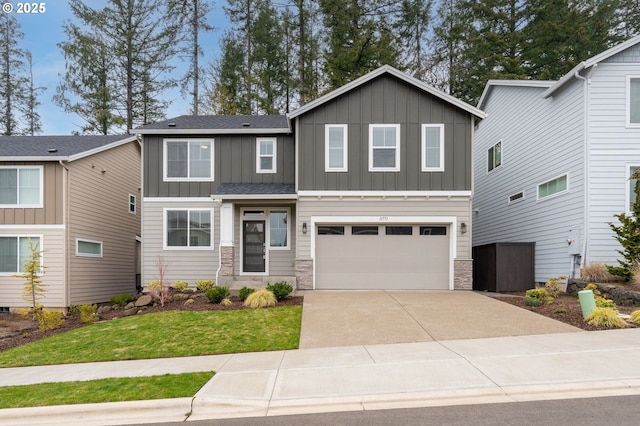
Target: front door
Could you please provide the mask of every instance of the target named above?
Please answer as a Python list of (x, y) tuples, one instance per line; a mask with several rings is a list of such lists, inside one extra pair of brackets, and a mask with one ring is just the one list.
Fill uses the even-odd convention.
[(245, 220), (243, 223), (243, 272), (265, 272), (265, 259), (266, 255), (265, 238), (265, 220)]

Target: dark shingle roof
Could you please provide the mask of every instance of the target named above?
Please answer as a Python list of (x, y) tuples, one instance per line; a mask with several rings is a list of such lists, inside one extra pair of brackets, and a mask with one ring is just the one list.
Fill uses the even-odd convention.
[(34, 158), (42, 159), (47, 158), (56, 159), (65, 158), (103, 147), (112, 143), (131, 138), (131, 135), (110, 135), (106, 136), (98, 135), (71, 135), (67, 136), (0, 136), (0, 159), (7, 157)]
[(184, 129), (199, 130), (236, 130), (259, 129), (289, 129), (289, 124), (286, 115), (219, 115), (199, 116), (185, 115), (170, 119), (142, 126), (135, 129), (134, 132), (139, 131), (142, 133), (149, 130), (172, 130), (172, 131)]
[(274, 184), (240, 183), (221, 183), (218, 188), (215, 195), (295, 195), (295, 184), (273, 183)]

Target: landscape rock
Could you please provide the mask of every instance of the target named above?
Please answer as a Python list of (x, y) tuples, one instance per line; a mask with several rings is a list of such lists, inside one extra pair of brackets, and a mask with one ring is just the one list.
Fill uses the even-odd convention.
[(172, 298), (175, 300), (184, 300), (189, 299), (190, 296), (188, 294), (180, 293), (176, 293), (172, 295)]
[(124, 316), (129, 316), (136, 315), (138, 312), (138, 308), (134, 307), (127, 309), (125, 309), (124, 314)]
[(98, 314), (102, 314), (108, 312), (112, 310), (112, 307), (110, 306), (102, 306), (98, 308), (96, 312)]
[(150, 305), (154, 302), (152, 296), (148, 295), (143, 295), (139, 298), (136, 301), (134, 305), (136, 307), (140, 307)]
[(125, 310), (130, 309), (134, 307), (135, 307), (135, 303), (133, 302), (129, 302), (124, 308)]

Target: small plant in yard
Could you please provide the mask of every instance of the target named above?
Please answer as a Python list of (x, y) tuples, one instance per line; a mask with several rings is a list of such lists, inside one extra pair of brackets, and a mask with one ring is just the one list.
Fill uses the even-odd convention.
[(254, 288), (244, 287), (239, 290), (239, 298), (243, 301), (245, 301), (249, 295), (256, 291), (255, 290)]
[(547, 290), (543, 288), (535, 288), (526, 291), (524, 301), (526, 306), (530, 306), (535, 307), (543, 305), (547, 300), (549, 296)]
[(186, 281), (175, 281), (172, 286), (176, 291), (183, 292), (188, 288), (188, 282)]
[(269, 306), (274, 306), (276, 303), (276, 298), (274, 294), (270, 291), (265, 289), (261, 289), (254, 292), (249, 295), (245, 301), (243, 305), (253, 308), (261, 308)]
[(567, 278), (564, 276), (560, 276), (558, 277), (554, 277), (549, 279), (549, 281), (545, 283), (545, 289), (549, 292), (549, 296), (546, 301), (546, 303), (551, 304), (553, 303), (560, 293), (562, 291), (560, 281)]
[(595, 302), (597, 307), (606, 308), (611, 308), (615, 309), (616, 305), (614, 301), (610, 300), (603, 296), (599, 289), (597, 285), (593, 283), (589, 283), (584, 289), (593, 291), (594, 295)]
[(587, 323), (593, 326), (609, 328), (621, 328), (626, 325), (625, 321), (621, 318), (620, 318), (617, 310), (612, 308), (604, 308), (596, 307), (586, 318)]
[(82, 323), (90, 323), (95, 321), (99, 318), (96, 314), (97, 308), (97, 304), (84, 304), (79, 307), (80, 318)]
[(205, 292), (212, 288), (214, 284), (214, 280), (197, 280), (195, 281), (197, 289), (202, 292)]
[(38, 322), (40, 331), (47, 331), (57, 329), (65, 321), (60, 312), (52, 311), (40, 311), (37, 315)]
[(603, 263), (596, 262), (592, 262), (587, 265), (583, 266), (580, 271), (580, 278), (585, 281), (590, 282), (594, 282), (603, 283), (612, 282), (618, 280), (617, 278), (608, 271), (607, 266)]
[(632, 266), (640, 259), (640, 234), (638, 230), (640, 226), (640, 173), (636, 170), (628, 179), (635, 180), (634, 191), (636, 196), (632, 206), (630, 215), (624, 212), (613, 216), (618, 220), (618, 224), (609, 221), (609, 226), (615, 234), (615, 239), (622, 245), (622, 250), (617, 250), (619, 254), (623, 256), (623, 260), (618, 259), (618, 266), (607, 266), (609, 272), (614, 275), (620, 276), (626, 281), (630, 281), (633, 276)]
[(133, 296), (129, 294), (120, 294), (122, 295), (117, 295), (112, 297), (110, 300), (114, 305), (124, 306), (130, 302), (133, 301)]
[(283, 281), (284, 282), (279, 282), (272, 284), (267, 284), (266, 289), (272, 292), (278, 301), (282, 301), (293, 292), (293, 287), (287, 283)]
[(162, 256), (158, 256), (157, 262), (156, 263), (158, 271), (158, 279), (150, 282), (148, 286), (150, 289), (149, 293), (153, 297), (159, 301), (162, 307), (164, 307), (164, 304), (167, 300), (170, 294), (170, 285), (165, 279), (165, 278), (170, 262), (166, 261)]
[(217, 286), (205, 291), (205, 295), (210, 302), (217, 304), (221, 303), (222, 301), (230, 296), (230, 291), (228, 287), (221, 286)]
[(636, 323), (640, 323), (640, 309), (633, 311), (630, 315), (629, 321)]
[(557, 308), (554, 312), (557, 314), (563, 314), (567, 313), (567, 309), (565, 308)]
[(225, 298), (219, 303), (224, 306), (229, 306), (233, 304), (233, 303), (229, 298)]
[(44, 272), (44, 268), (41, 264), (42, 253), (45, 251), (40, 250), (39, 241), (35, 242), (30, 238), (28, 240), (28, 247), (29, 255), (24, 262), (22, 269), (23, 273), (15, 276), (15, 277), (24, 279), (23, 290), (23, 298), (30, 306), (34, 319), (37, 319), (37, 315), (43, 312), (38, 300), (39, 298), (43, 296), (46, 290), (42, 280), (42, 276)]

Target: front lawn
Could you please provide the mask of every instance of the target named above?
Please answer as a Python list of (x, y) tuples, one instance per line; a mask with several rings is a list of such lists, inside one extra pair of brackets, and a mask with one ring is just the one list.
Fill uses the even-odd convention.
[(80, 328), (0, 352), (0, 367), (11, 367), (92, 362), (206, 355), (214, 354), (297, 349), (299, 342), (302, 308), (298, 305), (261, 309), (248, 309), (228, 311), (169, 311), (121, 318)]

